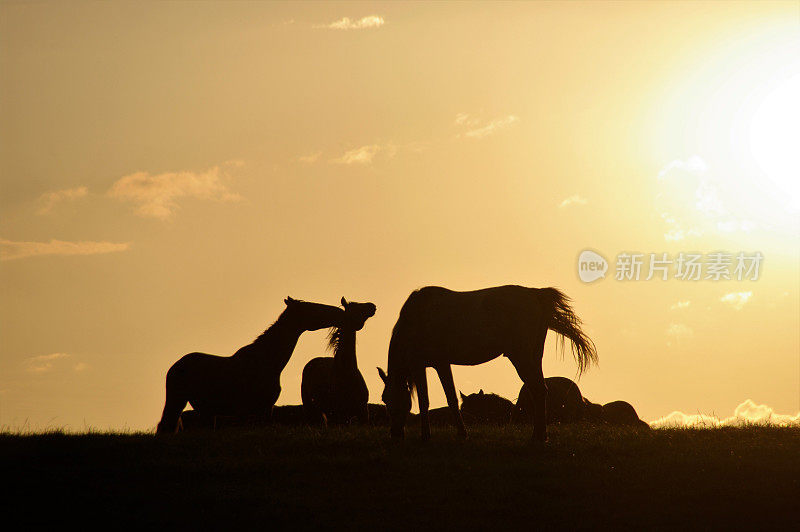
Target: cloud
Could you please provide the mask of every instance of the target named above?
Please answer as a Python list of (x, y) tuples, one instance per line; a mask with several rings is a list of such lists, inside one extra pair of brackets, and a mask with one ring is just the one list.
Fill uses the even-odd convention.
[(674, 304), (670, 307), (671, 310), (675, 310), (684, 309), (689, 307), (691, 302), (689, 300), (685, 300), (683, 301), (679, 301)]
[(721, 302), (727, 303), (731, 305), (737, 311), (742, 309), (744, 305), (748, 302), (752, 295), (752, 291), (747, 291), (745, 292), (734, 292), (723, 295), (720, 299)]
[(679, 241), (691, 236), (699, 236), (711, 233), (751, 232), (757, 225), (750, 220), (738, 218), (729, 207), (732, 198), (723, 194), (726, 189), (731, 189), (731, 184), (714, 175), (703, 158), (694, 155), (685, 160), (676, 159), (664, 166), (659, 172), (657, 178), (659, 191), (656, 198), (657, 209), (666, 226), (664, 237), (666, 241)]
[[(491, 121), (487, 125), (470, 130), (464, 133), (464, 136), (471, 138), (478, 139), (484, 138), (510, 126), (520, 119), (514, 115), (509, 115), (509, 116)], [(468, 123), (467, 123), (467, 125), (473, 125)]]
[(749, 399), (737, 406), (732, 417), (720, 418), (714, 415), (698, 414), (686, 414), (679, 411), (675, 411), (663, 417), (648, 423), (654, 428), (686, 427), (701, 428), (712, 428), (728, 426), (764, 425), (787, 426), (800, 426), (800, 411), (796, 415), (786, 414), (778, 414), (769, 406), (757, 403)]
[(44, 255), (92, 255), (124, 251), (129, 248), (130, 243), (97, 242), (93, 241), (80, 241), (74, 242), (55, 240), (47, 242), (13, 241), (5, 239), (0, 239), (0, 260), (4, 261)]
[(368, 145), (347, 151), (341, 157), (331, 160), (332, 163), (350, 165), (354, 164), (363, 165), (367, 165), (372, 162), (376, 154), (380, 151), (381, 147), (378, 145)]
[(694, 335), (694, 331), (686, 325), (681, 323), (671, 323), (667, 329), (666, 334), (673, 337), (679, 339), (692, 337)]
[(348, 17), (343, 17), (329, 24), (314, 26), (317, 28), (324, 28), (338, 30), (351, 30), (358, 29), (379, 28), (385, 24), (383, 17), (376, 15), (369, 15), (356, 20), (352, 20)]
[(298, 157), (298, 162), (305, 164), (312, 164), (317, 161), (322, 154), (322, 151), (320, 151), (315, 153), (303, 156)]
[(467, 113), (458, 113), (454, 121), (454, 125), (460, 125), (475, 126), (480, 123), (480, 119), (476, 118), (472, 116)]
[(588, 202), (588, 200), (576, 194), (565, 199), (559, 204), (559, 208), (564, 208), (573, 205), (586, 205)]
[(367, 165), (371, 164), (378, 153), (384, 153), (387, 157), (391, 158), (397, 153), (398, 147), (393, 144), (386, 144), (384, 145), (375, 144), (371, 145), (367, 145), (347, 151), (341, 156), (330, 161), (335, 164), (356, 165)]
[(40, 196), (38, 200), (39, 206), (36, 214), (43, 215), (49, 214), (57, 204), (66, 201), (70, 201), (84, 197), (88, 194), (88, 189), (84, 186), (79, 187), (48, 192)]
[[(68, 368), (67, 360), (72, 358), (70, 354), (58, 352), (47, 355), (42, 355), (28, 358), (23, 361), (23, 365), (26, 371), (30, 373), (41, 374), (49, 372), (53, 370), (63, 370)], [(76, 362), (71, 369), (75, 372), (82, 372), (86, 370), (90, 367), (87, 363), (81, 362)]]
[(26, 371), (33, 373), (44, 373), (53, 369), (53, 367), (57, 360), (65, 359), (70, 357), (70, 355), (65, 353), (54, 353), (47, 355), (42, 355), (29, 358), (23, 361)]
[[(182, 198), (193, 198), (222, 201), (236, 201), (242, 198), (238, 195), (231, 192), (223, 181), (229, 177), (219, 166), (215, 166), (204, 172), (194, 172), (190, 171), (170, 172), (153, 175), (146, 172), (139, 172), (122, 177), (113, 184), (107, 195), (136, 204), (135, 212), (140, 216), (157, 218), (164, 220), (171, 218), (178, 207), (177, 199)], [(241, 161), (230, 161), (227, 166), (241, 166)]]

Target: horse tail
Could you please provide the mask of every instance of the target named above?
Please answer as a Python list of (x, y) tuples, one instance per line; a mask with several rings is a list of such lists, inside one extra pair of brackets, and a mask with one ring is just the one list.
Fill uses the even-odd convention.
[(581, 375), (590, 365), (599, 363), (595, 345), (591, 339), (581, 330), (582, 321), (575, 313), (570, 304), (571, 299), (561, 291), (555, 288), (550, 287), (541, 289), (540, 293), (552, 304), (552, 310), (547, 324), (549, 329), (559, 334), (560, 346), (562, 355), (565, 347), (565, 337), (571, 341), (571, 350), (578, 366), (578, 374)]

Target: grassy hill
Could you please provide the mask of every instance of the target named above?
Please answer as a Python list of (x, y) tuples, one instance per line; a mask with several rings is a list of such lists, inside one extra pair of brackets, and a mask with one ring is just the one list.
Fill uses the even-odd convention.
[(111, 528), (135, 526), (218, 528), (222, 526), (251, 526), (289, 529), (348, 528), (381, 530), (431, 528), (460, 530), (619, 527), (637, 529), (711, 528), (716, 529), (800, 529), (800, 429), (751, 427), (702, 430), (659, 430), (640, 432), (625, 429), (579, 426), (550, 427), (550, 440), (546, 446), (530, 446), (528, 428), (473, 427), (468, 441), (459, 441), (450, 427), (435, 427), (431, 443), (420, 442), (416, 425), (411, 428), (404, 444), (391, 445), (385, 427), (321, 428), (275, 426), (254, 430), (233, 430), (156, 438), (150, 434), (0, 435), (0, 474), (7, 491), (0, 499), (4, 524), (28, 527), (39, 525), (96, 524)]

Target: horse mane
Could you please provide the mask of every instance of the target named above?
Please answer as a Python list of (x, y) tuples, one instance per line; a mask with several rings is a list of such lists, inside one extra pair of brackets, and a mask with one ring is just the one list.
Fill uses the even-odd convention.
[(332, 327), (328, 335), (328, 346), (333, 352), (335, 357), (342, 347), (343, 341), (343, 337), (346, 331), (341, 327)]
[(258, 336), (255, 339), (252, 343), (253, 344), (261, 343), (268, 339), (271, 336), (270, 332), (275, 328), (284, 316), (287, 310), (284, 310), (275, 322), (274, 322)]

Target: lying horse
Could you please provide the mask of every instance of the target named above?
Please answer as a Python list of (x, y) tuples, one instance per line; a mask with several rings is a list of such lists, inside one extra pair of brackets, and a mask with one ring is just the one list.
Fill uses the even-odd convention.
[(478, 393), (474, 393), (466, 396), (461, 392), (461, 414), (466, 424), (489, 424), (504, 425), (510, 422), (514, 405), (511, 401), (507, 399), (492, 393), (487, 394), (481, 389)]
[(369, 392), (364, 379), (357, 366), (356, 349), (356, 332), (362, 329), (366, 321), (376, 313), (376, 306), (372, 303), (362, 303), (348, 302), (343, 297), (341, 301), (347, 316), (345, 323), (331, 334), (329, 343), (334, 352), (334, 357), (317, 357), (307, 363), (302, 371), (301, 395), (308, 422), (331, 421), (343, 424), (357, 417), (362, 424), (368, 422), (369, 418), (368, 404)]
[[(547, 423), (571, 423), (579, 421), (584, 418), (585, 402), (577, 385), (574, 381), (564, 377), (550, 377), (545, 379), (546, 389), (546, 409)], [(531, 395), (528, 390), (528, 385), (524, 384), (520, 390), (513, 417), (515, 422), (529, 423), (533, 422), (533, 415), (534, 407)]]
[(425, 369), (431, 366), (437, 371), (460, 436), (466, 437), (466, 430), (461, 415), (450, 365), (478, 365), (503, 355), (511, 361), (524, 383), (528, 384), (533, 400), (533, 439), (540, 441), (546, 440), (546, 388), (542, 370), (543, 350), (547, 331), (552, 330), (561, 335), (562, 350), (565, 337), (569, 339), (580, 373), (597, 361), (596, 347), (581, 329), (581, 322), (572, 309), (567, 296), (555, 288), (540, 289), (509, 285), (459, 293), (440, 287), (426, 287), (413, 292), (405, 302), (392, 332), (388, 357), (388, 375), (382, 374), (385, 386), (382, 396), (392, 419), (391, 436), (396, 439), (403, 438), (405, 423), (411, 408), (411, 393), (418, 392), (422, 439), (430, 439), (428, 416), (429, 402)]
[(641, 420), (632, 405), (625, 401), (620, 401), (611, 402), (603, 405), (601, 417), (604, 422), (609, 424), (630, 426), (649, 429), (649, 424)]
[(199, 353), (190, 353), (178, 360), (169, 370), (166, 377), (166, 399), (162, 417), (157, 427), (157, 434), (176, 432), (180, 415), (187, 403), (191, 404), (197, 416), (212, 421), (218, 416), (259, 416), (268, 418), (281, 390), (280, 375), (290, 358), (302, 332), (342, 326), (345, 319), (345, 311), (339, 307), (285, 298), (286, 307), (275, 323), (264, 332), (252, 343), (241, 348), (233, 356), (225, 357)]

